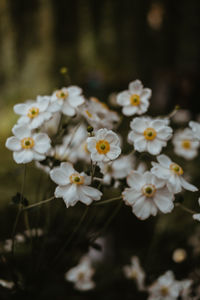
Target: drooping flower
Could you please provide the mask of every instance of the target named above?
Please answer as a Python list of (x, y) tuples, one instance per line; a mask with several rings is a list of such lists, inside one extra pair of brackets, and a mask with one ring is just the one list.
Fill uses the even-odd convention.
[[(200, 221), (200, 213), (196, 213), (192, 215), (193, 219), (199, 221)], [(200, 205), (200, 198), (199, 196), (198, 201), (199, 207)]]
[(147, 219), (151, 215), (155, 216), (159, 210), (164, 213), (170, 213), (174, 206), (173, 202), (174, 196), (168, 189), (164, 181), (158, 178), (148, 171), (143, 174), (137, 171), (133, 171), (132, 173), (127, 176), (127, 182), (130, 188), (126, 188), (122, 194), (123, 195), (123, 199), (127, 205), (130, 205), (134, 214), (140, 219), (143, 220)]
[(58, 186), (55, 191), (55, 198), (63, 198), (67, 207), (76, 205), (75, 204), (79, 201), (87, 205), (91, 204), (94, 199), (96, 201), (101, 199), (102, 193), (95, 188), (89, 186), (91, 182), (91, 177), (82, 172), (83, 173), (78, 173), (73, 167), (71, 163), (63, 162), (59, 167), (55, 167), (50, 173), (51, 178)]
[(131, 265), (127, 265), (123, 267), (123, 269), (125, 276), (129, 279), (135, 280), (139, 290), (141, 291), (145, 289), (144, 283), (145, 279), (145, 273), (140, 264), (139, 258), (135, 256), (134, 255), (131, 259)]
[(95, 284), (93, 280), (92, 281), (92, 277), (94, 274), (94, 270), (92, 267), (89, 257), (86, 256), (81, 259), (79, 264), (71, 269), (65, 274), (65, 278), (66, 280), (74, 283), (74, 287), (78, 290), (84, 291), (93, 289), (95, 286)]
[(177, 110), (175, 114), (172, 118), (173, 122), (174, 122), (178, 124), (187, 123), (191, 118), (191, 114), (189, 110), (184, 109), (181, 109)]
[(148, 110), (149, 104), (149, 100), (152, 94), (151, 89), (147, 88), (143, 88), (143, 86), (140, 80), (136, 80), (130, 83), (129, 84), (129, 89), (119, 93), (117, 96), (117, 103), (123, 107), (122, 111), (124, 115), (129, 116), (136, 114), (140, 115), (144, 113)]
[(134, 161), (134, 157), (131, 155), (125, 155), (113, 161), (105, 163), (101, 162), (97, 163), (100, 168), (101, 173), (104, 175), (103, 180), (104, 183), (106, 184), (110, 184), (112, 178), (117, 179), (122, 179), (126, 177), (131, 171), (133, 168)]
[(195, 137), (200, 141), (200, 123), (192, 121), (191, 122), (190, 120), (189, 125), (191, 128)]
[(148, 300), (175, 300), (179, 297), (182, 287), (181, 283), (179, 281), (175, 280), (174, 275), (172, 271), (167, 271), (167, 272), (158, 278), (148, 289), (148, 291), (150, 295), (148, 298)]
[(112, 131), (105, 128), (104, 128), (97, 131), (95, 136), (93, 137), (89, 137), (87, 140), (87, 148), (91, 153), (91, 157), (92, 161), (97, 162), (103, 161), (104, 162), (108, 162), (108, 161), (116, 159), (121, 153), (121, 149), (119, 145), (120, 143), (119, 137)]
[(47, 134), (43, 133), (33, 133), (29, 127), (25, 125), (15, 125), (12, 130), (14, 136), (8, 138), (6, 142), (6, 147), (11, 150), (13, 151), (13, 157), (16, 163), (20, 164), (23, 163), (23, 164), (28, 163), (34, 160), (39, 161), (44, 160), (46, 156), (45, 155), (51, 147), (50, 143), (50, 139)]
[(172, 131), (171, 127), (168, 126), (168, 120), (166, 119), (152, 119), (148, 117), (139, 117), (141, 118), (136, 117), (131, 121), (130, 126), (132, 130), (129, 132), (128, 137), (128, 141), (134, 146), (135, 150), (139, 151), (140, 152), (146, 151), (153, 155), (156, 155), (160, 153), (163, 147), (167, 146), (167, 142), (172, 136)]
[(175, 132), (172, 142), (173, 142), (175, 148), (174, 150), (176, 154), (181, 156), (185, 158), (186, 159), (192, 159), (197, 156), (198, 153), (199, 141), (195, 138), (194, 137), (192, 130), (188, 128), (183, 129), (185, 130), (179, 130)]
[(61, 89), (54, 92), (51, 98), (51, 110), (56, 111), (61, 111), (64, 115), (71, 116), (75, 116), (78, 107), (84, 103), (85, 101), (84, 97), (81, 95), (82, 91), (82, 89), (76, 86), (68, 86), (70, 87), (65, 87)]
[(182, 176), (184, 172), (181, 166), (180, 166), (176, 163), (172, 161), (171, 160), (168, 156), (164, 155), (159, 155), (157, 158), (158, 163), (154, 162), (152, 162), (153, 167), (151, 170), (152, 173), (159, 178), (164, 179), (167, 185), (167, 186), (171, 192), (175, 194), (181, 192), (182, 188), (194, 192), (198, 190), (195, 186), (187, 182)]
[(50, 99), (50, 97), (46, 96), (43, 97), (39, 96), (40, 100), (36, 102), (28, 101), (30, 102), (17, 104), (13, 108), (16, 114), (21, 115), (21, 116), (18, 121), (18, 124), (22, 124), (27, 125), (32, 129), (35, 129), (41, 126), (44, 122), (48, 120), (52, 117), (52, 113), (48, 110)]
[(115, 124), (119, 121), (119, 117), (117, 113), (116, 112), (111, 110), (105, 103), (94, 97), (91, 97), (84, 105), (80, 107), (80, 110), (82, 114), (90, 125), (93, 126), (96, 130), (105, 127), (109, 129), (113, 129), (114, 125)]

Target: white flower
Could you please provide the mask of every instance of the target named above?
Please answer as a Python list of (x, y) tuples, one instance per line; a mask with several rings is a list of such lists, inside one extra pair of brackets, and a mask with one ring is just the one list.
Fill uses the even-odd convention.
[(112, 178), (117, 179), (122, 179), (126, 177), (131, 171), (133, 168), (134, 161), (134, 157), (131, 155), (124, 155), (112, 162), (105, 163), (101, 162), (98, 163), (101, 172), (104, 176), (103, 178), (103, 182), (106, 184), (110, 184)]
[(14, 112), (22, 116), (18, 119), (18, 124), (30, 125), (28, 126), (32, 129), (34, 129), (40, 127), (45, 121), (49, 120), (52, 116), (52, 114), (48, 109), (50, 98), (51, 97), (45, 96), (43, 97), (39, 96), (40, 101), (34, 102), (30, 102), (18, 104), (17, 103), (14, 107)]
[(185, 123), (189, 121), (191, 117), (191, 114), (189, 110), (184, 109), (180, 109), (178, 110), (177, 110), (175, 114), (172, 118), (172, 120), (176, 123), (180, 124)]
[(94, 288), (95, 286), (95, 284), (93, 280), (92, 279), (93, 273), (94, 275), (94, 270), (91, 265), (91, 261), (90, 261), (89, 257), (83, 257), (80, 262), (77, 266), (69, 270), (65, 275), (65, 279), (68, 281), (73, 282), (76, 289), (83, 291), (89, 290)]
[(189, 125), (191, 128), (195, 137), (200, 141), (200, 123), (192, 121), (191, 122), (190, 120)]
[(15, 125), (12, 130), (12, 131), (15, 136), (9, 137), (6, 142), (6, 147), (11, 150), (15, 152), (13, 152), (13, 157), (16, 163), (20, 164), (21, 163), (25, 164), (31, 162), (32, 160), (36, 160), (40, 161), (45, 159), (45, 154), (47, 153), (51, 146), (49, 137), (44, 133), (32, 133), (31, 129), (28, 126), (24, 125)]
[(175, 194), (181, 192), (182, 188), (194, 192), (198, 190), (195, 186), (187, 182), (182, 176), (184, 172), (183, 171), (182, 167), (175, 163), (171, 161), (171, 160), (168, 156), (164, 155), (160, 155), (156, 158), (159, 163), (152, 162), (153, 167), (151, 170), (152, 173), (159, 178), (163, 179), (166, 183), (170, 191), (171, 191)]
[(85, 102), (85, 101), (84, 97), (80, 94), (82, 93), (82, 89), (76, 86), (71, 86), (67, 88), (65, 88), (65, 87), (61, 89), (54, 92), (51, 98), (51, 110), (54, 111), (62, 111), (63, 114), (71, 117), (75, 115), (77, 111), (77, 108)]
[(151, 96), (151, 89), (147, 88), (143, 88), (143, 86), (140, 80), (136, 80), (130, 83), (129, 84), (129, 89), (118, 94), (117, 97), (117, 103), (123, 107), (122, 111), (124, 115), (129, 116), (131, 116), (135, 114), (139, 114), (140, 115), (146, 112), (149, 106), (149, 99)]
[(63, 162), (60, 166), (53, 169), (50, 173), (50, 177), (55, 183), (59, 185), (55, 191), (55, 197), (58, 198), (60, 197), (63, 198), (67, 207), (75, 205), (78, 201), (80, 201), (87, 205), (91, 204), (93, 200), (100, 200), (102, 193), (95, 188), (88, 186), (91, 182), (91, 178), (84, 173), (79, 173), (75, 171), (71, 163)]
[(193, 299), (194, 300), (194, 298), (190, 298), (191, 290), (191, 286), (193, 283), (193, 281), (189, 279), (185, 279), (185, 280), (180, 281), (181, 291), (180, 296), (181, 294), (181, 299), (183, 300), (187, 300), (191, 299), (191, 300)]
[(144, 286), (145, 275), (144, 271), (140, 265), (139, 258), (135, 256), (134, 255), (131, 259), (131, 265), (124, 266), (123, 269), (124, 273), (127, 278), (135, 280), (137, 284), (139, 290), (141, 291), (145, 289)]
[(188, 128), (183, 129), (185, 130), (180, 130), (176, 131), (173, 137), (173, 139), (172, 141), (175, 147), (174, 151), (175, 151), (176, 154), (181, 156), (185, 158), (186, 159), (192, 159), (197, 156), (198, 152), (199, 143), (194, 137), (192, 130)]
[[(192, 216), (194, 220), (200, 221), (200, 213), (195, 213), (197, 214), (193, 214)], [(198, 203), (200, 207), (200, 198), (198, 198)]]
[(156, 155), (160, 153), (163, 147), (167, 145), (167, 141), (172, 137), (172, 131), (171, 127), (167, 126), (168, 124), (168, 120), (166, 119), (152, 119), (148, 117), (139, 117), (141, 118), (136, 117), (131, 121), (130, 126), (132, 130), (130, 132), (128, 136), (128, 141), (134, 145), (135, 150), (139, 151), (140, 152), (146, 151), (153, 155)]
[(95, 136), (93, 137), (89, 137), (87, 140), (87, 148), (91, 153), (91, 158), (93, 161), (100, 162), (100, 161), (107, 162), (115, 159), (121, 154), (121, 150), (119, 145), (120, 141), (118, 136), (112, 131), (105, 128), (104, 128), (97, 131)]
[(15, 286), (14, 282), (5, 280), (4, 279), (0, 279), (0, 286), (2, 286), (4, 288), (11, 289)]
[(80, 109), (80, 110), (82, 114), (86, 119), (90, 125), (94, 127), (95, 129), (99, 129), (103, 127), (105, 127), (109, 129), (113, 128), (115, 123), (119, 122), (119, 117), (117, 113), (109, 109), (107, 105), (96, 98), (92, 96)]
[(52, 118), (44, 123), (41, 128), (40, 131), (43, 132), (47, 133), (50, 136), (55, 135), (57, 133), (61, 118), (61, 113), (59, 112), (55, 112), (57, 113), (53, 113)]
[(174, 300), (178, 298), (180, 294), (181, 289), (181, 285), (180, 282), (176, 281), (172, 272), (173, 271), (167, 271), (166, 273), (158, 278), (157, 281), (152, 284), (148, 289), (150, 295), (148, 298), (148, 300)]
[(126, 188), (122, 194), (124, 200), (126, 204), (132, 206), (132, 210), (135, 215), (142, 220), (147, 219), (151, 215), (155, 216), (159, 210), (164, 213), (168, 213), (171, 212), (174, 206), (173, 201), (173, 195), (166, 186), (164, 181), (158, 178), (148, 171), (143, 174), (134, 170), (127, 178), (127, 182), (130, 188)]

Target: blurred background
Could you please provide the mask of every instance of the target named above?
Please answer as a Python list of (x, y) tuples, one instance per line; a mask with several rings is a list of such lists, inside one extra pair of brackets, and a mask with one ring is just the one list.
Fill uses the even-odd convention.
[[(118, 92), (127, 88), (129, 82), (139, 78), (143, 82), (144, 86), (152, 89), (151, 112), (159, 114), (167, 114), (178, 104), (184, 109), (190, 109), (192, 119), (198, 119), (200, 94), (199, 84), (200, 76), (200, 20), (199, 16), (200, 8), (200, 0), (159, 0), (103, 0), (99, 1), (91, 0), (0, 0), (0, 136), (1, 140), (0, 151), (0, 185), (1, 209), (0, 231), (1, 237), (6, 238), (12, 227), (15, 215), (15, 209), (9, 214), (10, 208), (8, 204), (13, 194), (20, 190), (22, 175), (22, 169), (13, 162), (11, 152), (5, 149), (4, 145), (7, 137), (11, 135), (11, 129), (18, 117), (13, 113), (13, 105), (31, 99), (35, 99), (37, 95), (51, 94), (55, 89), (70, 84), (75, 84), (82, 87), (86, 96), (95, 96), (106, 102), (110, 94)], [(127, 221), (126, 226), (129, 226), (129, 233), (124, 234), (124, 228), (120, 228), (118, 219), (113, 227), (116, 235), (115, 246), (117, 256), (120, 248), (124, 245), (123, 257), (132, 255), (132, 249), (133, 241), (129, 241), (130, 228), (139, 224), (140, 232), (135, 231), (135, 251), (146, 257), (145, 247), (152, 241), (148, 254), (152, 261), (151, 267), (146, 266), (147, 271), (151, 272), (152, 264), (158, 261), (165, 272), (166, 266), (163, 261), (163, 256), (158, 257), (154, 251), (164, 243), (168, 244), (177, 233), (179, 237), (177, 243), (166, 249), (166, 253), (171, 255), (172, 251), (177, 246), (184, 245), (185, 235), (182, 230), (188, 228), (189, 218), (184, 219), (181, 230), (172, 231), (172, 227), (168, 225), (166, 237), (152, 240), (152, 234), (157, 232), (161, 236), (162, 230), (166, 230), (166, 226), (169, 222), (169, 216), (162, 216), (162, 222), (158, 221), (154, 227), (155, 220), (142, 223), (132, 219)], [(30, 169), (27, 175), (27, 181), (30, 187), (32, 178), (37, 178), (33, 185), (39, 185), (38, 177), (39, 171)], [(178, 274), (187, 274), (191, 267), (188, 263), (177, 270)], [(122, 224), (125, 217), (133, 217), (131, 212), (125, 209), (119, 220)], [(129, 286), (119, 281), (118, 286), (119, 293)], [(182, 215), (178, 213), (171, 217), (170, 223), (176, 222)], [(67, 78), (62, 75), (60, 71), (62, 67), (67, 67)], [(165, 263), (175, 268), (174, 264), (169, 256)], [(157, 275), (160, 271), (158, 264), (155, 268)], [(146, 237), (144, 242), (141, 236), (141, 231)], [(111, 288), (110, 296), (115, 295)], [(128, 263), (128, 258), (124, 259), (124, 263)], [(132, 300), (132, 291), (128, 295)], [(111, 281), (114, 289), (116, 283)], [(99, 290), (99, 297), (103, 296)], [(189, 163), (189, 169), (193, 169)]]

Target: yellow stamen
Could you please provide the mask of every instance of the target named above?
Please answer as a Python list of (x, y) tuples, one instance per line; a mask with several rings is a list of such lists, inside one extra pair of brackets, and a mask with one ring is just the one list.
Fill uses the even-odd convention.
[(99, 99), (95, 97), (91, 97), (90, 100), (94, 102), (99, 103), (104, 109), (109, 110), (109, 108), (105, 103), (100, 101)]
[(92, 118), (93, 115), (87, 110), (85, 112), (89, 118)]
[(156, 192), (156, 188), (155, 185), (151, 184), (147, 184), (142, 187), (142, 192), (146, 197), (150, 197), (154, 196), (155, 192)]
[(162, 296), (167, 296), (169, 294), (169, 290), (168, 287), (164, 286), (162, 286), (160, 290)]
[(61, 89), (62, 90), (58, 90), (56, 93), (56, 96), (57, 98), (65, 100), (68, 96), (69, 95), (68, 91), (64, 91)]
[(87, 143), (84, 143), (83, 146), (84, 151), (88, 154), (90, 154), (90, 153), (87, 147)]
[(99, 154), (105, 154), (110, 151), (110, 143), (109, 145), (108, 141), (104, 140), (99, 140), (96, 144), (96, 148)]
[(136, 94), (132, 94), (130, 97), (130, 104), (134, 106), (139, 106), (140, 104), (140, 96)]
[(21, 145), (23, 149), (30, 149), (34, 147), (34, 140), (30, 137), (26, 137), (28, 138), (23, 138), (21, 141)]
[(191, 141), (189, 140), (183, 140), (182, 143), (182, 147), (187, 150), (191, 148)]
[(33, 118), (37, 117), (39, 113), (39, 108), (35, 107), (33, 107), (29, 109), (27, 115), (28, 117), (32, 119)]
[(157, 135), (157, 134), (154, 128), (146, 128), (144, 132), (144, 135), (145, 139), (150, 140), (154, 140)]
[(182, 168), (177, 164), (176, 163), (172, 163), (170, 166), (170, 168), (173, 172), (174, 173), (178, 175), (182, 175), (184, 173)]
[(77, 173), (75, 173), (71, 175), (70, 178), (70, 182), (75, 184), (80, 185), (84, 183), (84, 177)]

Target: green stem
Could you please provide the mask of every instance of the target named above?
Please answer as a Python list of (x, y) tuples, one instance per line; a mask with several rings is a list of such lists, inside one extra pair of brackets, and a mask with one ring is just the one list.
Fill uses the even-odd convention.
[(114, 201), (123, 199), (122, 198), (122, 196), (118, 196), (118, 197), (111, 198), (100, 202), (96, 202), (92, 205), (102, 205), (113, 202)]
[(39, 202), (37, 203), (35, 203), (33, 204), (23, 208), (23, 210), (27, 210), (32, 208), (35, 207), (45, 204), (55, 199), (54, 195), (53, 197), (47, 199)]
[(195, 212), (195, 211), (188, 208), (182, 204), (180, 203), (176, 203), (176, 206), (181, 208), (183, 210), (191, 214), (197, 214), (197, 212)]

